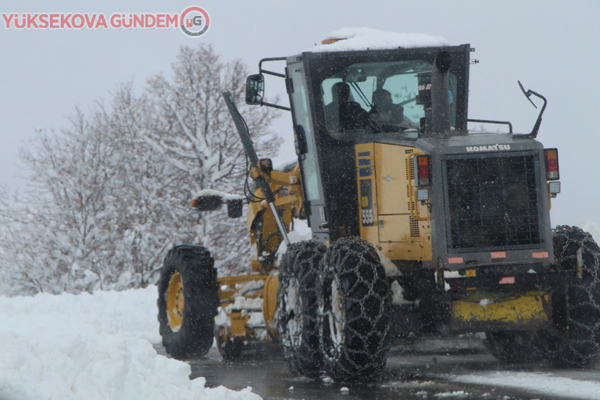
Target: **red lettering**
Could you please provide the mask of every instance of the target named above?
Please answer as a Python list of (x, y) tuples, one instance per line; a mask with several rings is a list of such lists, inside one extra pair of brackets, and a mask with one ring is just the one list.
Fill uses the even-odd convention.
[(165, 24), (165, 20), (166, 18), (165, 14), (159, 14), (156, 16), (157, 20), (156, 27), (159, 28), (166, 28)]
[[(154, 15), (150, 14), (147, 14), (144, 16), (145, 28), (151, 28), (155, 27), (156, 22), (156, 18)], [(152, 22), (148, 22), (151, 18)]]
[(15, 16), (15, 14), (9, 14), (7, 18), (7, 16), (4, 12), (2, 15), (2, 16), (5, 21), (6, 26), (5, 27), (6, 29), (10, 29), (10, 25), (12, 20)]
[(55, 29), (59, 28), (59, 14), (50, 14), (50, 28), (54, 28)]
[(41, 14), (39, 18), (39, 23), (40, 23), (39, 27), (43, 29), (45, 29), (49, 27), (48, 16), (48, 14)]
[(63, 29), (67, 27), (70, 28), (72, 28), (71, 24), (69, 20), (71, 18), (72, 14), (61, 14), (61, 28), (63, 28)]
[(173, 27), (178, 27), (178, 16), (177, 14), (173, 14), (172, 16), (168, 14), (166, 14), (166, 26), (168, 29), (171, 25), (172, 23)]
[[(82, 28), (84, 24), (84, 19), (83, 15), (79, 14), (74, 14), (71, 19), (71, 23), (74, 28)], [(76, 20), (78, 20), (78, 23), (76, 23)]]
[(20, 29), (25, 28), (26, 24), (26, 19), (24, 15), (22, 17), (22, 24), (19, 24), (19, 17), (17, 14), (17, 17), (15, 19), (15, 27)]
[[(123, 14), (122, 24), (123, 28), (131, 28), (133, 24), (133, 16), (130, 14), (129, 14), (127, 19), (125, 18), (125, 14)], [(126, 24), (126, 19), (129, 22), (127, 23)]]
[(35, 21), (38, 16), (38, 14), (32, 14), (34, 15), (28, 14), (27, 15), (27, 28), (29, 29), (34, 28), (38, 28), (36, 21)]
[(89, 14), (84, 14), (87, 27), (89, 28), (93, 28), (95, 20), (96, 20), (97, 15), (95, 14), (92, 15), (92, 19), (90, 21), (89, 16)]
[(119, 14), (114, 14), (110, 17), (109, 21), (110, 20), (111, 27), (116, 28), (116, 29), (121, 28), (121, 19), (118, 19), (122, 16)]
[(143, 17), (143, 15), (134, 14), (134, 28), (141, 27), (141, 28), (145, 27)]
[(99, 28), (101, 26), (106, 29), (108, 29), (108, 26), (105, 18), (103, 14), (100, 14), (98, 20), (97, 24), (96, 24), (95, 28)]

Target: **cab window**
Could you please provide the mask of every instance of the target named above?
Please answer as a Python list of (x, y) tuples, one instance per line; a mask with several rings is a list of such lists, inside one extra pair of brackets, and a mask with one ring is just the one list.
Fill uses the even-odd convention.
[[(417, 138), (420, 121), (425, 115), (425, 110), (418, 98), (419, 75), (431, 71), (432, 65), (419, 59), (408, 61), (397, 61), (358, 63), (350, 65), (322, 80), (321, 89), (325, 124), (328, 134), (338, 140), (352, 141), (374, 133), (396, 134), (405, 138)], [(456, 92), (456, 76), (450, 73), (450, 100), (453, 125), (455, 120), (455, 105), (453, 99)]]

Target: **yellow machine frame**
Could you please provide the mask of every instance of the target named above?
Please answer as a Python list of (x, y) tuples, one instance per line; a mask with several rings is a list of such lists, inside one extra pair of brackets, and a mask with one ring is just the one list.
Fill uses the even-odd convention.
[[(356, 144), (355, 149), (357, 164), (357, 178), (359, 189), (361, 181), (370, 179), (373, 190), (373, 216), (375, 223), (371, 226), (363, 226), (361, 219), (360, 236), (374, 245), (387, 257), (392, 260), (423, 261), (428, 261), (432, 259), (431, 238), (431, 231), (428, 208), (416, 200), (416, 194), (414, 189), (413, 162), (414, 155), (424, 154), (412, 147), (374, 143)], [(363, 177), (360, 171), (364, 168), (372, 168), (372, 172), (369, 176)], [(365, 207), (367, 201), (359, 192), (360, 204), (361, 208)]]

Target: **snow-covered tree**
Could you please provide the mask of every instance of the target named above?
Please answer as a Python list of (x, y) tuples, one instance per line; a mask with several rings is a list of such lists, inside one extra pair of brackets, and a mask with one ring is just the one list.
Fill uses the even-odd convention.
[[(173, 68), (174, 77), (171, 81), (160, 75), (149, 80), (150, 92), (158, 101), (161, 112), (161, 121), (164, 128), (151, 134), (149, 138), (156, 151), (164, 155), (165, 161), (174, 168), (175, 172), (171, 177), (173, 182), (179, 189), (179, 193), (184, 195), (181, 201), (189, 201), (186, 195), (204, 189), (215, 189), (231, 193), (240, 193), (246, 171), (245, 154), (237, 132), (222, 96), (223, 92), (230, 91), (236, 103), (245, 117), (256, 147), (262, 156), (273, 156), (278, 146), (278, 142), (273, 134), (267, 132), (273, 117), (272, 108), (248, 108), (244, 102), (245, 79), (248, 69), (238, 60), (228, 63), (221, 62), (218, 56), (210, 46), (197, 48), (183, 47)], [(240, 263), (240, 256), (249, 244), (244, 225), (236, 221), (227, 220), (223, 212), (200, 214), (196, 227), (203, 244), (212, 250), (218, 264), (222, 269), (238, 271), (246, 263)]]
[(277, 147), (275, 137), (268, 129), (274, 115), (270, 109), (242, 107), (246, 69), (240, 61), (224, 63), (209, 45), (196, 48), (183, 47), (173, 67), (172, 77), (158, 75), (150, 79), (146, 90), (139, 96), (135, 95), (131, 84), (123, 85), (113, 92), (109, 103), (97, 103), (86, 116), (78, 110), (68, 127), (58, 132), (40, 132), (21, 155), (31, 185), (12, 201), (5, 192), (0, 192), (0, 275), (5, 285), (0, 290), (10, 294), (71, 291), (139, 287), (155, 282), (166, 251), (175, 244), (200, 243), (210, 248), (223, 275), (246, 269), (248, 243), (244, 219), (229, 220), (225, 212), (199, 213), (192, 210), (189, 203), (200, 189), (214, 189), (241, 194), (246, 165), (242, 147), (222, 96), (223, 91), (231, 91), (242, 109), (261, 155), (273, 155)]

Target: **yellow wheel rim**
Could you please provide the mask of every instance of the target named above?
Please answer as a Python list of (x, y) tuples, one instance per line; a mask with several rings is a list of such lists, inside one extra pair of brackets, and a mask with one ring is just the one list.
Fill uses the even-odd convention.
[(172, 331), (178, 332), (181, 327), (183, 320), (183, 313), (185, 301), (183, 291), (184, 289), (180, 273), (175, 271), (171, 278), (167, 289), (166, 298), (166, 306), (169, 325)]

